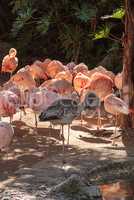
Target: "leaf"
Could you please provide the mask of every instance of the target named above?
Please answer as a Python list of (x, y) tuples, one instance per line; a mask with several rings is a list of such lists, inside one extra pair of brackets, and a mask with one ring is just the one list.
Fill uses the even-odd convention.
[(44, 35), (48, 30), (49, 28), (50, 22), (50, 18), (51, 17), (47, 16), (48, 17), (44, 16), (40, 19), (41, 20), (37, 22), (37, 27), (36, 28), (38, 32)]
[(76, 51), (78, 47), (79, 42), (80, 42), (83, 35), (82, 31), (78, 25), (69, 25), (69, 26), (65, 24), (64, 24), (61, 30), (60, 31), (59, 38), (58, 38), (60, 41), (62, 50), (63, 50), (64, 53), (65, 51), (66, 57), (67, 59), (71, 59)]
[(122, 8), (118, 8), (120, 9), (115, 10), (112, 15), (112, 18), (121, 19), (123, 18), (125, 14), (125, 10)]
[(12, 11), (12, 13), (14, 13), (21, 9), (30, 5), (30, 1), (26, 0), (14, 0), (10, 2), (10, 5), (13, 6)]
[(107, 53), (114, 52), (114, 51), (118, 51), (120, 48), (120, 47), (119, 43), (115, 42), (113, 44), (112, 42), (111, 48), (108, 49)]
[(123, 18), (125, 14), (125, 10), (123, 8), (120, 8), (116, 9), (115, 12), (114, 10), (112, 15), (106, 15), (100, 18), (103, 19), (107, 19), (111, 18), (118, 19), (122, 19)]
[(12, 29), (11, 31), (13, 36), (16, 36), (18, 33), (23, 27), (26, 23), (28, 21), (32, 18), (32, 14), (37, 10), (35, 9), (30, 8), (32, 7), (28, 7), (24, 9), (18, 11), (18, 17), (17, 15), (16, 19), (13, 24)]
[(88, 5), (83, 3), (80, 7), (81, 8), (74, 6), (76, 7), (72, 7), (76, 10), (75, 12), (75, 16), (83, 22), (85, 22), (85, 23), (89, 21), (92, 17), (96, 16), (96, 9), (94, 8), (89, 8)]
[(101, 26), (100, 30), (93, 34), (94, 36), (93, 40), (101, 39), (104, 38), (108, 38), (108, 37), (110, 33), (111, 27), (107, 25), (106, 25), (102, 27)]

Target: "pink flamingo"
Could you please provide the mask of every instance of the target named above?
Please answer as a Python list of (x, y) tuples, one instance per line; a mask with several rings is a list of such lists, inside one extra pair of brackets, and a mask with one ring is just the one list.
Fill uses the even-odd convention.
[(95, 68), (89, 71), (88, 70), (88, 75), (91, 79), (91, 76), (97, 72), (108, 76), (109, 77), (114, 81), (115, 75), (112, 71), (109, 71), (103, 67), (101, 66), (99, 66)]
[(123, 80), (122, 73), (118, 73), (115, 77), (114, 82), (116, 87), (119, 91), (121, 97), (121, 92), (123, 85)]
[(5, 151), (7, 152), (7, 156), (8, 156), (8, 152), (9, 146), (10, 145), (13, 138), (14, 133), (14, 129), (13, 128), (9, 123), (0, 121), (0, 149), (1, 151)]
[(47, 65), (46, 70), (46, 75), (47, 73), (48, 77), (55, 78), (55, 77), (59, 72), (64, 71), (65, 71), (65, 67), (64, 66), (60, 61), (54, 60), (52, 61)]
[(86, 74), (88, 71), (88, 66), (83, 63), (81, 63), (77, 65), (73, 68), (73, 72), (75, 75), (80, 72), (84, 74)]
[(90, 81), (91, 79), (85, 75), (80, 72), (75, 76), (75, 77), (73, 81), (74, 87), (74, 88), (79, 94), (79, 96), (81, 92), (84, 87), (88, 84), (90, 84)]
[(42, 113), (41, 112), (45, 107), (45, 109), (51, 105), (54, 101), (60, 98), (60, 95), (59, 94), (49, 90), (41, 88), (38, 88), (34, 89), (29, 92), (27, 90), (27, 92), (25, 96), (26, 97), (25, 99), (26, 107), (31, 109), (34, 113), (35, 119), (35, 132), (37, 132), (38, 123), (37, 116), (38, 113)]
[(71, 83), (72, 83), (73, 78), (72, 73), (68, 70), (60, 72), (55, 76), (55, 79), (60, 80), (66, 80)]
[(1, 71), (4, 72), (9, 72), (12, 76), (12, 74), (16, 69), (18, 65), (18, 58), (16, 57), (17, 53), (17, 50), (13, 48), (12, 47), (9, 51), (9, 54), (4, 57), (2, 63), (2, 67)]
[(17, 110), (19, 107), (19, 98), (15, 93), (11, 91), (5, 90), (6, 91), (1, 91), (0, 94), (0, 117), (10, 117), (10, 123), (11, 123), (13, 116), (17, 111)]
[[(113, 92), (113, 87), (114, 85), (112, 79), (108, 76), (99, 72), (94, 73), (91, 77), (91, 81), (84, 87), (83, 93), (85, 89), (88, 91), (94, 91), (99, 98), (101, 102), (105, 100), (104, 99), (105, 97)], [(101, 125), (101, 116), (100, 109), (98, 109), (98, 117), (97, 128), (100, 129)]]
[(73, 87), (71, 83), (66, 80), (62, 80), (52, 79), (53, 80), (49, 80), (45, 82), (41, 85), (41, 89), (43, 87), (49, 89), (47, 90), (55, 92), (63, 96), (66, 95), (71, 94), (73, 91)]
[[(121, 99), (117, 97), (113, 94), (110, 94), (104, 98), (104, 106), (106, 111), (111, 114), (115, 116), (116, 120), (115, 121), (115, 136), (116, 138), (117, 128), (117, 119), (118, 115), (122, 114), (127, 115), (129, 114), (130, 110), (127, 104)], [(115, 140), (113, 140), (113, 145), (115, 145)]]

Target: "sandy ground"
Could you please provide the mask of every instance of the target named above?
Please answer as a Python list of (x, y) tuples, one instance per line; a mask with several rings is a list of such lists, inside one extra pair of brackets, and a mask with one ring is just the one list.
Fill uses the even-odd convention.
[[(22, 199), (22, 192), (27, 200), (32, 199), (32, 197), (36, 200), (35, 196), (39, 195), (53, 186), (59, 183), (64, 180), (72, 174), (78, 174), (90, 167), (91, 169), (97, 166), (100, 161), (105, 160), (103, 161), (113, 160), (115, 161), (133, 159), (134, 157), (134, 151), (132, 143), (131, 144), (132, 139), (127, 143), (125, 139), (125, 135), (117, 139), (118, 147), (113, 147), (111, 143), (111, 139), (113, 135), (114, 126), (111, 124), (111, 120), (103, 118), (102, 122), (106, 125), (99, 131), (96, 130), (96, 120), (94, 119), (85, 118), (84, 122), (82, 126), (79, 120), (74, 121), (71, 126), (70, 137), (70, 146), (65, 148), (65, 156), (64, 154), (65, 163), (63, 164), (62, 146), (62, 142), (60, 138), (60, 131), (59, 126), (55, 126), (53, 130), (49, 128), (49, 122), (39, 123), (38, 128), (38, 135), (34, 131), (34, 116), (31, 112), (27, 111), (27, 115), (22, 117), (22, 121), (19, 121), (19, 113), (15, 116), (13, 124), (14, 125), (15, 133), (14, 139), (9, 151), (8, 158), (5, 153), (1, 153), (0, 166), (0, 190), (2, 195), (6, 188), (10, 188), (8, 190), (9, 194), (15, 188), (19, 192), (20, 190), (20, 199)], [(65, 143), (67, 140), (67, 126), (64, 127), (65, 137)], [(9, 198), (16, 200), (15, 195), (17, 194), (13, 194), (14, 198)], [(10, 119), (3, 119), (8, 121)], [(27, 196), (31, 194), (34, 196)], [(44, 197), (39, 199), (45, 199)], [(133, 132), (132, 137), (133, 139)]]

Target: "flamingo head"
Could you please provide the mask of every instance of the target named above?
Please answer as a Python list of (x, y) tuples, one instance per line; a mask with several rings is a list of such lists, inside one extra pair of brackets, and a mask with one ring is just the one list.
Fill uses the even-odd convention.
[(84, 109), (96, 109), (100, 107), (100, 101), (99, 97), (93, 92), (92, 91), (88, 92), (85, 96), (83, 104), (84, 102)]
[(17, 50), (15, 48), (11, 48), (9, 51), (9, 56), (11, 57), (15, 57), (17, 54)]

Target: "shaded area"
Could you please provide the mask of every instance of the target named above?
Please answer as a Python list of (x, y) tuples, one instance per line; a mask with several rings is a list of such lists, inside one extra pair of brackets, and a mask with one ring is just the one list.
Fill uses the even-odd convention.
[[(88, 128), (85, 124), (81, 127), (78, 120), (74, 121), (72, 127), (70, 134), (70, 146), (65, 148), (65, 157), (66, 163), (63, 164), (62, 150), (61, 141), (59, 135), (60, 134), (59, 125), (52, 129), (46, 127), (50, 124), (43, 123), (39, 123), (38, 134), (35, 134), (33, 126), (34, 125), (34, 121), (31, 122), (31, 115), (24, 117), (24, 123), (17, 120), (13, 122), (15, 130), (15, 136), (9, 152), (8, 159), (7, 161), (6, 154), (1, 154), (0, 167), (1, 176), (0, 177), (0, 187), (3, 191), (8, 185), (10, 193), (13, 189), (18, 195), (18, 192), (24, 192), (24, 195), (43, 195), (42, 200), (49, 189), (65, 180), (69, 177), (74, 174), (82, 175), (82, 177), (86, 177), (88, 181), (96, 182), (99, 183), (98, 175), (104, 179), (102, 180), (111, 180), (120, 177), (124, 176), (124, 170), (128, 171), (133, 172), (134, 162), (130, 168), (126, 168), (129, 164), (120, 163), (119, 159), (123, 158), (128, 161), (129, 157), (134, 157), (134, 152), (131, 147), (129, 142), (126, 147), (121, 145), (121, 138), (117, 138), (119, 146), (113, 148), (110, 143), (111, 135), (113, 134), (113, 130), (108, 130), (106, 129), (98, 131), (96, 129), (92, 129)], [(108, 165), (108, 169), (105, 166), (103, 170), (103, 163), (110, 163), (114, 160), (119, 161), (120, 165)], [(65, 126), (65, 143), (67, 140), (67, 126)], [(120, 174), (120, 168), (124, 168), (123, 169)], [(94, 169), (94, 173), (90, 170)], [(110, 175), (109, 168), (111, 172)]]
[[(7, 179), (9, 176), (13, 176), (16, 171), (21, 168), (28, 167), (29, 167), (36, 163), (40, 161), (41, 159), (46, 158), (49, 156), (49, 151), (51, 151), (51, 154), (58, 152), (56, 151), (61, 151), (61, 146), (56, 144), (59, 139), (60, 141), (59, 135), (59, 131), (58, 129), (52, 130), (48, 128), (38, 128), (38, 134), (35, 134), (33, 128), (28, 127), (24, 122), (20, 122), (14, 121), (15, 126), (17, 127), (14, 127), (15, 132), (15, 136), (13, 140), (12, 144), (8, 153), (8, 158), (4, 151), (1, 155), (0, 166), (0, 181)], [(50, 136), (50, 132), (52, 132), (51, 139)]]
[(112, 142), (101, 138), (97, 138), (87, 137), (82, 137), (81, 135), (80, 140), (83, 140), (84, 142), (95, 143), (106, 143), (107, 144)]

